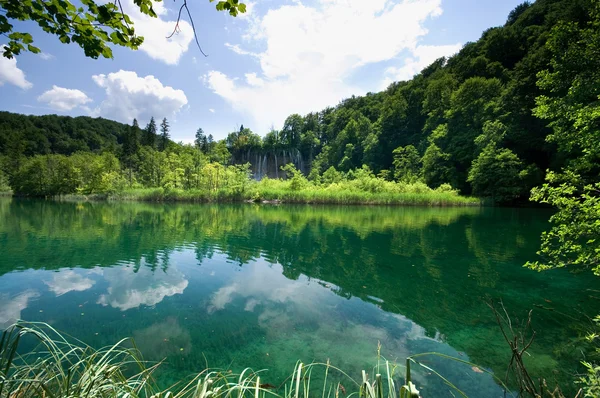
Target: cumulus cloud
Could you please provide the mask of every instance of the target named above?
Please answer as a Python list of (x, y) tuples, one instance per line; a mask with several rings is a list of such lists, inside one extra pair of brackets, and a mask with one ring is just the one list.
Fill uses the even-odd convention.
[(83, 106), (92, 101), (84, 92), (76, 89), (68, 89), (54, 85), (52, 89), (45, 92), (37, 98), (38, 102), (42, 102), (47, 104), (52, 108), (59, 111), (69, 111), (77, 107)]
[(131, 267), (117, 267), (103, 270), (104, 278), (109, 284), (106, 294), (102, 294), (98, 299), (97, 303), (102, 305), (120, 309), (122, 311), (138, 307), (142, 305), (151, 306), (158, 304), (166, 297), (172, 296), (178, 294), (182, 294), (188, 285), (188, 282), (182, 273), (173, 266), (166, 271), (154, 272), (148, 267), (142, 267), (136, 272)]
[[(260, 67), (260, 73), (247, 73), (244, 80), (229, 76), (217, 70), (209, 71), (202, 79), (209, 88), (228, 102), (235, 108), (251, 116), (259, 129), (266, 129), (272, 124), (281, 125), (285, 117), (292, 113), (306, 113), (333, 104), (348, 96), (379, 88), (382, 79), (372, 82), (373, 87), (353, 85), (350, 81), (353, 73), (363, 66), (393, 60), (404, 51), (417, 51), (421, 38), (428, 33), (424, 26), (425, 21), (442, 13), (441, 0), (320, 0), (316, 6), (309, 6), (299, 2), (269, 10), (264, 16), (250, 18), (246, 37), (254, 48), (266, 48), (261, 53), (254, 53), (234, 44), (225, 44), (233, 51), (243, 56), (257, 57)], [(414, 63), (424, 63), (416, 55)], [(426, 54), (418, 52), (424, 60)]]
[[(11, 59), (6, 58), (0, 55), (0, 86), (2, 86), (6, 83), (12, 84), (25, 90), (30, 88), (34, 85), (31, 82), (27, 81), (25, 74), (22, 70), (17, 67), (17, 61), (15, 57)], [(4, 49), (4, 45), (0, 45), (0, 49)]]
[(126, 12), (132, 19), (136, 33), (144, 37), (144, 42), (140, 48), (144, 52), (152, 58), (163, 62), (170, 65), (174, 65), (178, 63), (181, 57), (188, 49), (190, 44), (193, 39), (193, 31), (191, 26), (188, 22), (181, 20), (178, 26), (178, 30), (171, 38), (167, 38), (173, 31), (177, 23), (175, 19), (169, 19), (167, 16), (168, 11), (163, 3), (154, 2), (153, 7), (159, 18), (153, 18), (141, 13), (138, 7), (130, 1), (123, 3)]
[(45, 283), (49, 288), (49, 290), (56, 294), (57, 297), (72, 291), (84, 291), (89, 289), (96, 283), (91, 279), (83, 276), (71, 270), (63, 270), (54, 274), (52, 281), (46, 281)]
[(128, 123), (134, 118), (141, 120), (149, 120), (151, 116), (164, 117), (172, 116), (184, 107), (188, 102), (186, 95), (182, 90), (163, 85), (156, 77), (149, 75), (144, 77), (138, 76), (136, 72), (121, 70), (115, 73), (95, 75), (91, 77), (96, 84), (105, 90), (106, 98), (91, 114), (109, 118)]
[(450, 56), (458, 52), (461, 48), (461, 44), (456, 44), (452, 45), (434, 46), (421, 45), (412, 50), (412, 57), (405, 60), (405, 64), (401, 67), (388, 67), (385, 72), (386, 76), (382, 84), (382, 89), (386, 88), (391, 82), (398, 81), (409, 80), (416, 74), (439, 58)]

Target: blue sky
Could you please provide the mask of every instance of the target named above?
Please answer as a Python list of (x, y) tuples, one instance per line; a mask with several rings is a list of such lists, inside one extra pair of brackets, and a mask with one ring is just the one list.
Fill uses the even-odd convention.
[(408, 79), (438, 57), (455, 53), (465, 42), (477, 40), (485, 29), (504, 24), (508, 13), (523, 0), (266, 0), (246, 1), (248, 12), (237, 19), (216, 11), (208, 0), (193, 0), (189, 2), (201, 45), (209, 57), (204, 57), (195, 45), (190, 25), (181, 23), (181, 32), (170, 40), (165, 39), (175, 25), (176, 12), (182, 0), (168, 1), (156, 5), (160, 17), (152, 19), (136, 12), (133, 0), (122, 0), (128, 13), (134, 18), (136, 31), (147, 39), (139, 51), (114, 48), (114, 59), (88, 59), (77, 45), (60, 43), (56, 37), (48, 35), (31, 23), (15, 23), (16, 30), (30, 31), (43, 55), (23, 54), (10, 61), (0, 57), (0, 109), (17, 113), (101, 116), (130, 124), (135, 116), (143, 127), (151, 116), (170, 120), (172, 139), (191, 143), (198, 127), (220, 139), (243, 124), (262, 136), (272, 127), (279, 129), (288, 115), (294, 113), (304, 114), (335, 105), (345, 97), (383, 90), (392, 81)]

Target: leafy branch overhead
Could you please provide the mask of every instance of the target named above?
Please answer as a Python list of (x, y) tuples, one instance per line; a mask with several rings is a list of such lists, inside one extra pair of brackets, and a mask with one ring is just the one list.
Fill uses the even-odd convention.
[[(38, 54), (41, 50), (33, 44), (33, 38), (30, 33), (14, 31), (13, 21), (33, 21), (46, 32), (57, 36), (62, 43), (76, 43), (83, 49), (86, 56), (96, 59), (100, 56), (107, 58), (113, 58), (111, 44), (125, 47), (135, 50), (143, 43), (144, 37), (136, 35), (133, 20), (123, 11), (122, 0), (116, 0), (103, 4), (99, 4), (94, 0), (80, 0), (81, 6), (77, 6), (70, 0), (0, 0), (0, 35), (8, 38), (8, 42), (3, 47), (3, 57), (11, 58), (26, 50)], [(218, 1), (216, 5), (216, 10), (228, 12), (233, 17), (246, 11), (246, 6), (237, 0)], [(133, 0), (134, 5), (139, 8), (140, 12), (151, 17), (158, 17), (153, 8), (153, 3), (162, 0)], [(193, 21), (188, 9), (188, 16), (193, 26)], [(188, 8), (184, 0), (182, 7)]]

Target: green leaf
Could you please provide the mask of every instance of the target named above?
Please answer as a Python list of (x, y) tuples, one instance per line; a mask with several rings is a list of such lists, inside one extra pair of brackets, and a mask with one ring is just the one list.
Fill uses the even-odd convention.
[(30, 45), (27, 46), (27, 47), (29, 51), (35, 54), (37, 54), (41, 52), (41, 50), (37, 47)]

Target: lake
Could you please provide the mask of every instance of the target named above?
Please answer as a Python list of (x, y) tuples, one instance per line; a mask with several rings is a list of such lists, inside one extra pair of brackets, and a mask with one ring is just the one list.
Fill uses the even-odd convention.
[[(471, 361), (503, 378), (511, 355), (485, 299), (501, 300), (518, 325), (531, 309), (536, 337), (527, 359), (532, 373), (565, 383), (577, 369), (583, 345), (579, 339), (589, 322), (585, 315), (598, 314), (597, 281), (591, 274), (573, 274), (563, 271), (537, 273), (521, 267), (526, 261), (533, 260), (550, 211), (537, 209), (477, 208), (342, 207), (269, 205), (175, 205), (136, 203), (68, 203), (0, 198), (0, 329), (17, 320), (41, 321), (99, 348), (131, 335), (148, 361), (166, 360), (159, 377), (165, 385), (207, 366), (240, 371), (247, 367), (270, 370), (261, 379), (278, 386), (292, 371), (296, 362), (330, 361), (358, 380), (362, 369), (371, 370), (378, 360), (378, 344), (381, 356), (398, 364), (400, 374), (407, 355), (432, 351)], [(503, 391), (491, 376), (467, 365), (432, 356), (420, 360), (445, 376), (471, 397), (503, 397)], [(448, 387), (435, 375), (423, 368), (417, 371), (415, 381), (425, 397), (451, 396)]]

